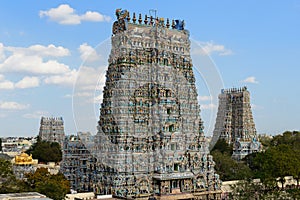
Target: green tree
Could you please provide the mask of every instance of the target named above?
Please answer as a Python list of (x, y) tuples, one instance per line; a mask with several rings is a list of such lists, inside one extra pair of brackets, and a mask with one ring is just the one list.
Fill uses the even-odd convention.
[(38, 159), (40, 163), (41, 162), (47, 163), (48, 162), (60, 162), (62, 159), (62, 152), (59, 144), (55, 142), (42, 141), (38, 138), (36, 143), (35, 143), (31, 146), (29, 150), (25, 151), (27, 152), (25, 153), (32, 154), (33, 158)]
[(232, 155), (233, 151), (233, 146), (228, 144), (224, 139), (219, 139), (215, 145), (212, 150), (212, 152), (217, 151), (221, 152), (223, 154), (225, 153), (229, 155)]
[[(236, 184), (231, 187), (232, 191), (230, 194), (230, 199), (235, 200), (247, 200), (268, 199), (275, 199), (282, 200), (289, 199), (293, 198), (293, 195), (284, 191), (280, 190), (278, 190), (277, 185), (275, 181), (268, 182), (264, 182), (264, 183), (258, 181), (252, 180), (242, 180), (244, 181), (240, 181)], [(295, 193), (294, 196), (297, 196), (296, 192), (292, 191)]]
[(262, 145), (263, 149), (266, 149), (270, 146), (272, 138), (271, 137), (259, 135), (258, 138), (259, 136), (259, 140)]
[(70, 187), (69, 182), (63, 175), (63, 174), (59, 173), (55, 175), (51, 175), (46, 168), (38, 168), (35, 173), (32, 173), (26, 174), (26, 178), (27, 178), (26, 182), (32, 190), (40, 193), (46, 195), (46, 196), (55, 200), (59, 200), (64, 199), (65, 195), (70, 191)]
[(282, 134), (283, 135), (278, 135), (274, 137), (271, 141), (271, 146), (275, 147), (276, 146), (280, 146), (278, 145), (284, 144), (292, 146), (294, 150), (300, 150), (300, 133), (299, 131), (295, 131), (291, 132), (292, 131), (287, 131)]
[(215, 163), (216, 163), (215, 168), (215, 169), (220, 176), (221, 181), (235, 180), (239, 180), (252, 177), (252, 173), (249, 167), (243, 163), (235, 161), (231, 156), (233, 151), (233, 149), (232, 145), (228, 145), (228, 143), (223, 139), (219, 139), (212, 150), (211, 153), (213, 155)]
[[(299, 185), (300, 173), (300, 132), (296, 131), (291, 132), (286, 130), (282, 135), (278, 135), (273, 138), (270, 142), (269, 147), (265, 151), (249, 155), (244, 159), (245, 162), (253, 172), (255, 178), (260, 178), (264, 183), (277, 180), (281, 183), (281, 187), (283, 188), (285, 181), (284, 176), (293, 176), (297, 181), (297, 185)], [(297, 195), (297, 192), (291, 192), (296, 195)]]
[(28, 191), (28, 188), (25, 183), (21, 181), (16, 179), (15, 175), (13, 173), (12, 165), (10, 161), (7, 161), (3, 159), (0, 159), (0, 193), (8, 193), (23, 192)]
[(300, 199), (300, 189), (296, 188), (292, 188), (294, 189), (288, 189), (286, 190), (288, 194), (292, 197), (292, 199), (296, 200)]
[(231, 156), (226, 153), (224, 154), (219, 151), (214, 151), (210, 154), (212, 154), (215, 162), (215, 168), (216, 172), (220, 175), (220, 179), (223, 181), (236, 180), (240, 180), (247, 179), (252, 177), (252, 173), (249, 167), (243, 163), (239, 162), (236, 161), (231, 158)]

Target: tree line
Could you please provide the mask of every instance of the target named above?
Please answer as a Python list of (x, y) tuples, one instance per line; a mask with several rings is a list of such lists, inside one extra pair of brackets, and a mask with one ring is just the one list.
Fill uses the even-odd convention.
[(4, 194), (7, 193), (33, 192), (38, 192), (45, 195), (50, 198), (55, 200), (59, 200), (64, 199), (65, 195), (70, 192), (70, 186), (69, 182), (61, 172), (55, 175), (50, 174), (46, 168), (39, 168), (33, 173), (25, 174), (25, 178), (22, 180), (17, 179), (14, 175), (11, 162), (0, 158), (0, 193)]
[[(237, 180), (245, 180), (238, 185), (241, 187), (235, 187), (236, 194), (247, 194), (240, 191), (248, 191), (248, 194), (256, 195), (261, 194), (268, 193), (268, 195), (273, 195), (279, 191), (284, 191), (284, 193), (291, 196), (291, 198), (300, 198), (299, 182), (300, 176), (300, 131), (287, 131), (280, 135), (276, 135), (271, 139), (267, 137), (261, 137), (260, 140), (263, 145), (263, 151), (251, 154), (247, 156), (239, 163), (231, 158), (233, 148), (223, 140), (219, 140), (216, 144), (211, 153), (213, 156), (216, 164), (215, 168), (222, 181)], [(297, 183), (293, 188), (283, 188), (285, 180), (284, 176), (293, 176)], [(246, 187), (252, 188), (258, 187), (260, 192), (251, 193)], [(260, 185), (253, 185), (252, 179), (260, 179)], [(276, 187), (278, 179), (282, 183), (281, 188)], [(244, 198), (240, 197), (238, 198), (242, 199)]]

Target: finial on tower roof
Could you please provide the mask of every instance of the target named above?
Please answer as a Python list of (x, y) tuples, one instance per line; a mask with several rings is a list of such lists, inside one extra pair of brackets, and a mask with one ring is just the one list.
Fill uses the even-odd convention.
[(136, 24), (136, 15), (134, 11), (133, 16), (133, 20), (132, 18), (134, 24), (135, 22)]
[(127, 12), (127, 21), (130, 22), (130, 14), (131, 13)]
[(169, 18), (167, 18), (166, 27), (169, 28), (170, 27)]
[(153, 16), (151, 14), (150, 19), (150, 25), (153, 25)]
[(144, 22), (146, 26), (148, 23), (148, 18), (146, 13), (145, 18)]
[(142, 17), (140, 13), (139, 15), (139, 18), (138, 21), (140, 25), (142, 22)]
[(175, 22), (176, 21), (172, 20), (172, 29), (175, 29)]

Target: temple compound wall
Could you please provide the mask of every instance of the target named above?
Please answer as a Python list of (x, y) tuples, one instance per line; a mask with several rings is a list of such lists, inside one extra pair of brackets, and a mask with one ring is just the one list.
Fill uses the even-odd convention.
[(143, 20), (140, 14), (138, 18), (133, 14), (132, 22), (128, 11), (117, 9), (116, 14), (118, 19), (114, 22), (111, 40), (111, 50), (103, 95), (103, 101), (101, 105), (95, 151), (93, 153), (97, 159), (97, 181), (95, 185), (99, 194), (108, 194), (112, 193), (114, 197), (129, 199), (220, 199), (220, 180), (214, 169), (215, 162), (209, 152), (203, 131), (203, 123), (200, 117), (200, 107), (197, 100), (197, 93), (190, 51), (189, 32), (184, 29), (184, 21), (164, 19), (146, 15)]
[(219, 96), (219, 104), (217, 116), (212, 143), (214, 144), (218, 139), (223, 139), (229, 144), (233, 144), (233, 153), (232, 157), (238, 160), (240, 160), (247, 155), (261, 150), (261, 145), (258, 139), (254, 121), (253, 118), (250, 101), (250, 94), (246, 87), (238, 88), (224, 89)]

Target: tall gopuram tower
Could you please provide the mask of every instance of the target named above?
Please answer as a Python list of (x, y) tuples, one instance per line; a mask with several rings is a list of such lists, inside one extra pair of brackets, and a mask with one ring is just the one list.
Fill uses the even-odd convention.
[(113, 25), (113, 34), (111, 40), (112, 46), (103, 94), (103, 102), (101, 106), (97, 138), (96, 152), (98, 161), (97, 193), (102, 194), (112, 193), (114, 197), (129, 199), (220, 199), (220, 184), (219, 177), (214, 170), (214, 162), (209, 152), (203, 133), (203, 124), (200, 117), (200, 109), (197, 99), (197, 93), (190, 52), (189, 32), (184, 29), (184, 22), (179, 20), (171, 21), (146, 15), (143, 20), (141, 14), (137, 16), (133, 13), (132, 22), (128, 11), (117, 9), (116, 14), (118, 19)]
[(43, 140), (51, 142), (56, 142), (60, 144), (62, 148), (65, 135), (64, 130), (64, 125), (63, 118), (61, 117), (41, 117), (39, 135), (40, 139)]
[(247, 155), (258, 151), (261, 149), (261, 145), (258, 141), (255, 125), (253, 118), (252, 113), (250, 102), (250, 94), (246, 86), (241, 88), (235, 88), (222, 90), (221, 94), (219, 96), (219, 104), (216, 122), (214, 132), (213, 138), (213, 142), (219, 139), (223, 139), (229, 144), (233, 144), (233, 158), (239, 160), (243, 158)]

